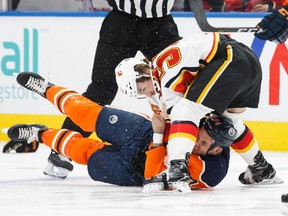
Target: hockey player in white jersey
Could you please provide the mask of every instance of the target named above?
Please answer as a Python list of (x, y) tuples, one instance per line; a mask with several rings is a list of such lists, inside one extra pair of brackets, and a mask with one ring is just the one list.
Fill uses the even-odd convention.
[[(247, 107), (254, 108), (258, 107), (262, 76), (262, 72), (260, 62), (252, 50), (243, 44), (234, 40), (227, 36), (217, 33), (192, 34), (190, 38), (177, 41), (160, 52), (153, 58), (150, 65), (134, 58), (125, 59), (116, 67), (115, 72), (118, 85), (125, 94), (132, 96), (146, 95), (151, 101), (152, 107), (157, 107), (161, 117), (167, 118), (166, 112), (170, 113), (171, 124), (167, 149), (169, 162), (177, 160), (185, 166), (185, 155), (193, 149), (197, 136), (197, 122), (207, 113), (214, 111), (220, 114), (231, 118), (238, 132), (238, 137), (231, 146), (248, 164), (247, 170), (239, 175), (239, 181), (244, 184), (269, 183), (282, 183), (282, 180), (275, 176), (276, 172), (272, 165), (266, 161), (252, 132), (243, 122), (243, 114)], [(183, 173), (170, 163), (170, 181), (177, 181), (187, 174)], [(161, 140), (161, 135), (157, 134), (154, 136)], [(179, 177), (173, 179), (173, 175)]]

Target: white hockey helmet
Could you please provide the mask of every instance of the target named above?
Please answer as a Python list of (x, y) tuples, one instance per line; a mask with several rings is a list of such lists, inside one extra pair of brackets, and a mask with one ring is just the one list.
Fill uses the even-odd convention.
[(142, 77), (152, 77), (149, 75), (144, 75), (134, 70), (135, 65), (142, 64), (148, 64), (142, 60), (135, 58), (126, 58), (119, 63), (115, 69), (115, 71), (116, 81), (119, 88), (124, 94), (129, 96), (130, 97), (135, 97), (140, 98), (144, 96), (139, 96), (137, 90), (136, 79), (138, 79)]

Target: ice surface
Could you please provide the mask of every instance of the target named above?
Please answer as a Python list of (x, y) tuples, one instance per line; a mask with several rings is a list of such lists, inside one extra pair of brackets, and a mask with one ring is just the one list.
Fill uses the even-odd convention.
[[(80, 216), (104, 216), (109, 215), (122, 216), (169, 216), (171, 215), (175, 216), (188, 215), (203, 216), (207, 215), (212, 216), (243, 216), (273, 216), (282, 215), (282, 211), (288, 209), (288, 206), (284, 208), (281, 203), (281, 195), (288, 192), (288, 153), (278, 152), (263, 152), (268, 161), (277, 169), (277, 175), (283, 179), (286, 183), (280, 185), (258, 186), (253, 187), (241, 185), (238, 180), (238, 175), (246, 169), (246, 164), (236, 153), (232, 152), (229, 172), (227, 176), (219, 186), (209, 190), (194, 191), (189, 194), (179, 195), (148, 195), (141, 193), (141, 187), (122, 187), (102, 183), (91, 180), (87, 173), (86, 166), (74, 164), (74, 169), (65, 180), (50, 178), (42, 174), (50, 151), (48, 147), (41, 145), (36, 153), (16, 154), (5, 154), (1, 153), (0, 160), (1, 165), (0, 188), (0, 216), (63, 216), (67, 215), (71, 216), (75, 215)], [(0, 143), (0, 148), (2, 153), (3, 144)]]

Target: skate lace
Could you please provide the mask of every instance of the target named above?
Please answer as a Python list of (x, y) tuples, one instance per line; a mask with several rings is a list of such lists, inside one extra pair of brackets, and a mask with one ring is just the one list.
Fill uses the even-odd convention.
[(39, 94), (43, 95), (46, 90), (46, 89), (48, 82), (48, 81), (35, 78), (31, 76), (25, 85), (25, 86), (31, 90), (32, 90)]
[(28, 143), (29, 143), (36, 139), (37, 141), (37, 133), (39, 130), (39, 128), (31, 127), (27, 127), (29, 128), (19, 128), (19, 134), (18, 138), (21, 139), (26, 139)]

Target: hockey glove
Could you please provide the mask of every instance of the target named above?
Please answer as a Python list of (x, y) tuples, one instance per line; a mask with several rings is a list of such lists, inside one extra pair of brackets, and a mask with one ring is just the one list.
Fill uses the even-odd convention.
[(266, 15), (258, 25), (259, 27), (263, 29), (264, 30), (258, 33), (255, 33), (255, 36), (259, 38), (259, 39), (272, 41), (276, 43), (284, 43), (288, 37), (288, 5), (284, 5), (286, 6), (282, 6), (275, 8), (277, 9), (272, 10), (272, 14)]
[(17, 153), (22, 153), (35, 152), (38, 148), (39, 144), (40, 143), (35, 140), (31, 142), (33, 143), (27, 143), (27, 141), (16, 141), (10, 140), (3, 148), (3, 153), (10, 153), (14, 151)]

